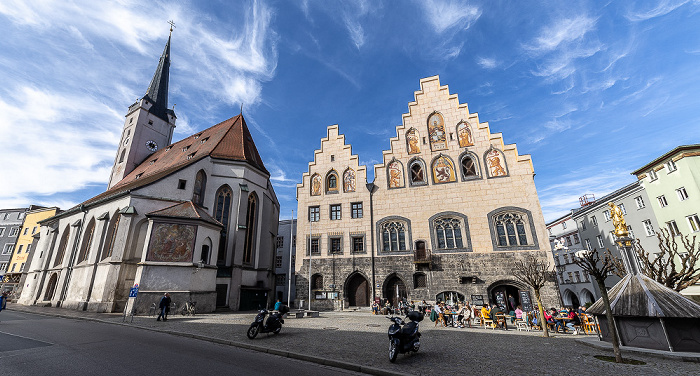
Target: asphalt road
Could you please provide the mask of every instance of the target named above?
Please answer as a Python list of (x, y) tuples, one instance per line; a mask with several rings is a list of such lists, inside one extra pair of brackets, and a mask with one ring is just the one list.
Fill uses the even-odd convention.
[(182, 337), (127, 327), (87, 321), (44, 316), (5, 310), (0, 313), (0, 375), (35, 375), (47, 374), (70, 375), (182, 375), (201, 376), (218, 373), (249, 376), (260, 375), (359, 375), (353, 372), (263, 353)]

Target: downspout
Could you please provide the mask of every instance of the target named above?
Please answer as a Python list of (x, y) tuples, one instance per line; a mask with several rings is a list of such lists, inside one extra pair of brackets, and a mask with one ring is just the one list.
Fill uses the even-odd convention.
[(76, 252), (79, 246), (82, 236), (82, 231), (87, 212), (84, 205), (80, 205), (79, 210), (83, 212), (83, 217), (79, 225), (77, 230), (76, 239), (72, 248), (71, 255), (69, 260), (68, 267), (66, 273), (66, 277), (63, 284), (60, 298), (57, 306), (61, 306), (65, 299), (67, 294), (68, 285), (69, 285), (72, 274), (73, 267), (75, 260)]

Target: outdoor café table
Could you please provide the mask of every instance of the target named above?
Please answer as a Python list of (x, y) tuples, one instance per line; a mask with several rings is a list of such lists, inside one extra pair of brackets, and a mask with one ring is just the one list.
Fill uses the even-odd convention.
[[(572, 319), (568, 317), (554, 317), (552, 319), (556, 322), (558, 321), (562, 321), (562, 332), (565, 333), (566, 331), (566, 321), (570, 321)], [(556, 329), (556, 326), (555, 327)]]
[(446, 326), (453, 326), (454, 324), (454, 317), (457, 313), (456, 312), (448, 311), (446, 310), (443, 314), (445, 318)]

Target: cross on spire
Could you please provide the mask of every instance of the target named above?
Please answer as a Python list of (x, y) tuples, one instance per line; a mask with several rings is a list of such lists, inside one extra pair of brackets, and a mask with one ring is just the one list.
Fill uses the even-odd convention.
[(170, 28), (170, 35), (172, 35), (173, 29), (176, 27), (174, 22), (173, 20), (169, 20), (168, 23), (171, 27)]

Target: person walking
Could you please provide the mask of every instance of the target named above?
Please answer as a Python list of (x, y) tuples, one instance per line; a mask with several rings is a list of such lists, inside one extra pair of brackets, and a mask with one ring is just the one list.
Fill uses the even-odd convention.
[(0, 294), (0, 312), (5, 309), (6, 309), (6, 305), (8, 297), (8, 293), (7, 292), (3, 292), (1, 296)]
[(158, 317), (157, 316), (157, 321), (161, 321), (161, 316), (163, 320), (163, 321), (167, 321), (167, 316), (170, 309), (171, 299), (169, 296), (169, 293), (166, 292), (160, 301), (159, 306), (160, 311)]

